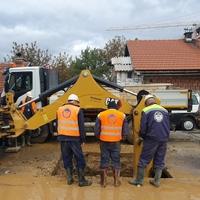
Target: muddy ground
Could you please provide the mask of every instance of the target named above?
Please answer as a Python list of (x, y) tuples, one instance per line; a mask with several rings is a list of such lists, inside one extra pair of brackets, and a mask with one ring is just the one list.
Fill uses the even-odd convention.
[(17, 153), (5, 153), (1, 150), (0, 157), (0, 199), (10, 200), (12, 199), (21, 200), (25, 199), (36, 200), (50, 199), (54, 200), (71, 199), (95, 199), (99, 200), (114, 199), (119, 200), (123, 199), (152, 200), (200, 200), (200, 130), (189, 134), (181, 132), (172, 133), (168, 147), (166, 162), (167, 167), (173, 178), (162, 179), (160, 188), (153, 188), (148, 182), (150, 178), (145, 178), (145, 183), (143, 187), (138, 188), (128, 184), (128, 180), (130, 180), (133, 173), (132, 166), (133, 160), (132, 158), (133, 146), (128, 144), (122, 144), (121, 158), (122, 166), (122, 178), (121, 176), (122, 185), (118, 188), (114, 187), (111, 175), (108, 180), (108, 186), (102, 189), (99, 185), (99, 147), (96, 140), (89, 138), (87, 144), (83, 147), (87, 162), (87, 178), (93, 180), (93, 186), (85, 188), (79, 188), (77, 185), (77, 181), (71, 186), (66, 185), (65, 173), (61, 162), (59, 162), (60, 158), (60, 150), (59, 145), (54, 139), (44, 144), (35, 144), (31, 147), (26, 147)]

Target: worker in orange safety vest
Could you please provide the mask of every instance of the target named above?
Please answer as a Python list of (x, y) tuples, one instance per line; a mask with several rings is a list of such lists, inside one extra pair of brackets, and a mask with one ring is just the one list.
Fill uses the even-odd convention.
[(83, 154), (81, 145), (85, 143), (84, 119), (84, 117), (82, 109), (80, 109), (80, 104), (78, 96), (74, 94), (70, 94), (68, 98), (67, 104), (64, 105), (60, 107), (59, 108), (57, 112), (57, 121), (58, 141), (60, 142), (61, 146), (62, 160), (63, 158), (64, 167), (66, 171), (67, 175), (67, 184), (70, 185), (74, 182), (73, 177), (73, 157), (75, 157), (77, 166), (78, 176), (79, 185), (80, 187), (84, 186), (88, 186), (92, 184), (89, 180), (86, 180), (84, 174), (84, 170), (86, 165), (85, 163), (85, 159)]
[(119, 181), (120, 173), (120, 142), (122, 139), (125, 140), (129, 130), (128, 129), (128, 125), (125, 114), (119, 111), (118, 112), (120, 100), (117, 104), (114, 100), (108, 103), (108, 110), (99, 113), (96, 120), (95, 127), (95, 133), (96, 137), (100, 139), (100, 147), (101, 155), (100, 164), (101, 176), (101, 180), (100, 182), (102, 187), (106, 187), (106, 179), (107, 173), (109, 166), (110, 160), (111, 160), (113, 171), (114, 182), (114, 186), (119, 186), (120, 184), (120, 179)]
[[(35, 102), (33, 102), (31, 103), (26, 105), (21, 108), (21, 111), (27, 119), (31, 118), (37, 110), (37, 107)], [(31, 139), (32, 131), (30, 130), (26, 130), (25, 134), (23, 135), (22, 136), (22, 146), (25, 146), (25, 142), (28, 146), (31, 146)], [(24, 99), (23, 99), (19, 105), (22, 105), (31, 100), (32, 100), (33, 97), (31, 92), (29, 90), (25, 95)]]

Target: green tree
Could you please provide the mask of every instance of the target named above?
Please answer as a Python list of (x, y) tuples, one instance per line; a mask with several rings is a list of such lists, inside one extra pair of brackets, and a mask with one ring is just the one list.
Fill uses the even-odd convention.
[(114, 57), (120, 57), (124, 55), (126, 44), (126, 38), (123, 36), (115, 36), (115, 37), (107, 42), (106, 43), (104, 48), (105, 54), (105, 59), (104, 57), (105, 62), (109, 65), (109, 80), (114, 81), (116, 79), (116, 75), (114, 71), (113, 65), (111, 65), (111, 59)]
[(54, 56), (54, 58), (51, 65), (52, 65), (54, 69), (55, 68), (57, 69), (59, 78), (59, 82), (63, 82), (69, 79), (70, 77), (71, 79), (71, 69), (72, 57), (65, 53), (65, 52), (63, 53), (59, 53), (59, 55), (58, 56)]
[(97, 48), (92, 49), (88, 47), (84, 50), (81, 51), (81, 54), (78, 58), (77, 56), (73, 62), (72, 61), (71, 74), (73, 76), (79, 74), (81, 70), (86, 69), (90, 69), (93, 74), (100, 77), (105, 78), (109, 80), (114, 80), (114, 76), (113, 67), (111, 64), (111, 58), (116, 57), (123, 56), (124, 54), (125, 49), (126, 41), (125, 37), (121, 36), (117, 36), (107, 42), (106, 43), (104, 48), (103, 49)]
[(106, 43), (104, 49), (105, 50), (106, 58), (107, 62), (110, 62), (111, 60), (111, 58), (115, 57), (119, 57), (124, 55), (126, 43), (126, 38), (123, 36), (115, 36), (115, 37), (107, 42)]
[(110, 78), (110, 68), (107, 64), (105, 60), (106, 55), (104, 50), (96, 48), (92, 49), (89, 47), (85, 48), (87, 49), (81, 51), (81, 55), (80, 56), (75, 58), (76, 59), (72, 62), (72, 66), (71, 69), (72, 75), (76, 75), (80, 73), (81, 70), (85, 69), (89, 69), (91, 72), (93, 74), (99, 77), (102, 77), (108, 79)]
[(50, 62), (52, 56), (49, 54), (48, 50), (42, 50), (42, 49), (38, 47), (36, 40), (35, 42), (22, 44), (18, 44), (17, 42), (13, 42), (12, 50), (10, 51), (11, 55), (6, 58), (3, 59), (6, 61), (13, 61), (16, 57), (17, 54), (20, 53), (22, 58), (29, 62), (30, 62), (31, 65), (44, 65)]
[(61, 53), (53, 57), (49, 54), (48, 50), (44, 50), (39, 48), (36, 41), (31, 43), (19, 44), (17, 42), (13, 42), (13, 46), (11, 51), (11, 55), (4, 59), (6, 61), (13, 61), (16, 57), (16, 53), (21, 53), (21, 57), (27, 61), (31, 63), (31, 65), (36, 65), (40, 66), (44, 65), (49, 64), (58, 70), (59, 76), (60, 81), (62, 82), (70, 78), (75, 75), (79, 74), (81, 70), (86, 69), (90, 69), (93, 74), (97, 76), (112, 80), (114, 79), (113, 67), (111, 64), (111, 58), (125, 55), (124, 54), (126, 41), (125, 37), (121, 36), (117, 36), (112, 39), (108, 41), (103, 49), (97, 48), (93, 48), (88, 47), (84, 50), (81, 51), (81, 55), (72, 60), (72, 57), (65, 53)]

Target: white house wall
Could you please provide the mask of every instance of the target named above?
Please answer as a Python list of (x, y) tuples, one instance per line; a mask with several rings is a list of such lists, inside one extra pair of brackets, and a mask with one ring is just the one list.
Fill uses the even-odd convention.
[(141, 84), (143, 80), (142, 77), (137, 75), (133, 73), (132, 78), (129, 78), (127, 77), (128, 73), (127, 71), (117, 71), (116, 74), (117, 80), (117, 84), (118, 84), (122, 86), (132, 86), (137, 84)]
[[(131, 62), (131, 58), (129, 57), (115, 57), (111, 59), (111, 63), (114, 65), (114, 70), (116, 74), (117, 81), (117, 85), (118, 84), (122, 86), (129, 86), (137, 84), (142, 83), (142, 77), (134, 72), (134, 70), (133, 66)], [(128, 78), (128, 73), (129, 73), (132, 72), (132, 78)]]

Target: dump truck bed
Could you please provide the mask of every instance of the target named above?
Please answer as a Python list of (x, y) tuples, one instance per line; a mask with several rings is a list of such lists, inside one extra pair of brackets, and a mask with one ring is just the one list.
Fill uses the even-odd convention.
[(153, 94), (160, 99), (160, 104), (167, 109), (171, 109), (169, 110), (175, 109), (175, 108), (180, 110), (183, 109), (188, 109), (188, 103), (190, 93), (188, 93), (188, 90), (176, 89), (170, 90), (166, 89), (168, 90), (156, 90)]

